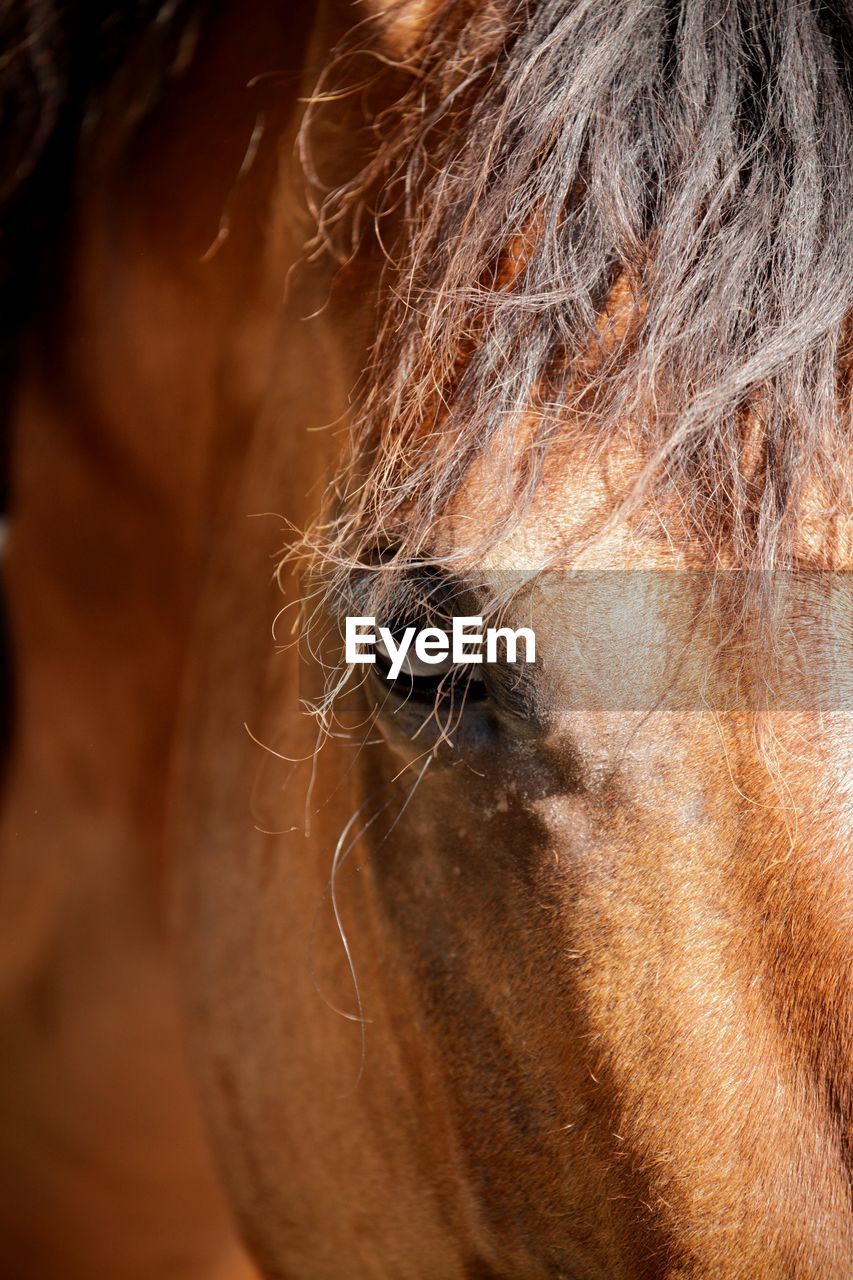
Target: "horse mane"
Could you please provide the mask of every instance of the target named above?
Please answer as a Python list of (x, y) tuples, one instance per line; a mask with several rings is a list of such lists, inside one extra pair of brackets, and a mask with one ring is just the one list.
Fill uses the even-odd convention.
[[(853, 15), (839, 0), (445, 0), (420, 7), (411, 47), (394, 56), (382, 42), (389, 14), (364, 22), (336, 49), (305, 118), (304, 156), (322, 244), (345, 258), (372, 237), (387, 253), (378, 333), (353, 413), (350, 449), (326, 516), (308, 538), (316, 562), (347, 574), (390, 545), (398, 554), (379, 558), (391, 575), (430, 556), (433, 533), (474, 462), (488, 447), (507, 509), (481, 537), (483, 547), (511, 526), (535, 491), (549, 449), (582, 444), (604, 452), (630, 421), (649, 460), (633, 495), (634, 507), (671, 490), (713, 553), (725, 546), (730, 564), (765, 567), (790, 565), (807, 489), (832, 510), (846, 506), (845, 459), (850, 446), (849, 323), (853, 207), (851, 67)], [(79, 144), (109, 84), (132, 63), (127, 111), (138, 119), (155, 103), (188, 35), (206, 16), (205, 0), (145, 1), (130, 7), (53, 0), (4, 0), (0, 5), (0, 99), (7, 122), (0, 157), (0, 268), (2, 381), (46, 243), (60, 240)], [(366, 55), (381, 67), (380, 110), (365, 109), (366, 158), (356, 174), (328, 188), (319, 183), (310, 159), (318, 116), (339, 112), (345, 95)], [(630, 307), (618, 326), (606, 323), (606, 301), (616, 280), (625, 283)]]
[[(411, 48), (392, 60), (392, 103), (368, 118), (369, 158), (355, 175), (330, 188), (317, 180), (311, 143), (317, 121), (338, 107), (354, 65), (363, 99), (363, 51), (377, 48), (381, 18), (362, 27), (337, 50), (306, 118), (303, 149), (323, 245), (344, 260), (374, 235), (387, 255), (379, 331), (354, 416), (350, 449), (326, 516), (307, 538), (314, 565), (332, 574), (332, 592), (359, 568), (381, 567), (384, 589), (415, 563), (430, 560), (435, 531), (474, 462), (486, 450), (507, 500), (503, 516), (461, 550), (467, 561), (512, 526), (537, 488), (549, 449), (581, 446), (604, 452), (629, 421), (648, 461), (628, 503), (634, 511), (669, 492), (712, 555), (735, 567), (791, 567), (806, 494), (818, 493), (827, 516), (850, 501), (843, 473), (850, 446), (849, 325), (853, 222), (851, 10), (819, 0), (497, 0), (483, 5), (446, 0), (431, 10)], [(605, 303), (616, 281), (626, 285), (628, 316), (608, 324)]]

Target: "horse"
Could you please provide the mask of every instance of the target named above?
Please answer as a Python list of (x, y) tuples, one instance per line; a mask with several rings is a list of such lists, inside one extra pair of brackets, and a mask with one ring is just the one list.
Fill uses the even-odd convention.
[[(4, 569), (13, 704), (4, 761), (0, 943), (3, 1274), (22, 1280), (250, 1280), (843, 1280), (853, 1269), (850, 1204), (851, 854), (849, 655), (850, 482), (851, 10), (805, 0), (324, 0), (312, 5), (192, 0), (120, 10), (23, 0), (3, 7), (3, 222), (9, 533)], [(535, 662), (361, 668), (342, 661), (345, 618), (371, 615), (390, 632), (465, 615), (532, 627)]]

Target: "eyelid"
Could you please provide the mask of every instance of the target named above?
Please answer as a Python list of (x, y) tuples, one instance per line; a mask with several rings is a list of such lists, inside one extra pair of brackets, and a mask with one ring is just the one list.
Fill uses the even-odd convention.
[[(440, 662), (424, 663), (418, 657), (412, 644), (404, 658), (399, 677), (409, 676), (413, 678), (424, 678), (439, 677), (451, 671), (455, 665), (449, 652)], [(375, 646), (377, 655), (391, 662), (391, 655), (380, 635)]]

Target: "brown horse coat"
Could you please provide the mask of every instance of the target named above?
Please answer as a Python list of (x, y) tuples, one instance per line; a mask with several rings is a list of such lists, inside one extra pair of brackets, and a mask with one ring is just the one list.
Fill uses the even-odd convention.
[[(804, 476), (790, 547), (785, 623), (767, 660), (786, 692), (766, 703), (740, 613), (697, 628), (697, 585), (707, 569), (744, 569), (736, 531), (767, 524), (756, 479), (769, 448), (758, 396), (740, 420), (745, 503), (710, 530), (677, 487), (634, 495), (656, 441), (645, 420), (624, 416), (606, 442), (579, 427), (582, 396), (554, 408), (537, 379), (509, 463), (503, 435), (486, 431), (493, 377), (466, 403), (466, 376), (493, 330), (478, 312), (463, 342), (462, 276), (445, 276), (448, 348), (436, 312), (417, 331), (401, 328), (394, 293), (407, 268), (368, 235), (345, 265), (303, 252), (316, 227), (293, 156), (307, 96), (353, 14), (332, 2), (309, 14), (256, 1), (222, 5), (183, 35), (181, 69), (140, 122), (126, 120), (140, 68), (119, 75), (83, 157), (57, 307), (31, 327), (16, 405), (12, 529), (5, 578), (16, 658), (17, 716), (2, 811), (2, 1272), (20, 1280), (250, 1277), (339, 1278), (569, 1277), (573, 1280), (843, 1280), (853, 1263), (849, 1210), (851, 845), (849, 704), (840, 691), (832, 608), (842, 614), (850, 535), (825, 466)], [(501, 576), (547, 566), (537, 605), (537, 668), (518, 683), (492, 672), (447, 733), (425, 707), (374, 678), (346, 689), (317, 727), (338, 628), (334, 579), (301, 646), (290, 643), (301, 597), (320, 588), (280, 553), (304, 529), (320, 552), (366, 567), (368, 547), (337, 537), (349, 509), (366, 522), (379, 488), (358, 490), (364, 475), (406, 495), (379, 525), (409, 556), (475, 588), (486, 612)], [(393, 111), (394, 75), (419, 74), (419, 42), (463, 75), (487, 47), (511, 47), (506, 5), (370, 7), (368, 66), (395, 64), (368, 109)], [(310, 151), (317, 187), (356, 167), (349, 204), (370, 211), (371, 180), (387, 191), (394, 165), (369, 173), (375, 139), (362, 126), (362, 98), (319, 100)], [(614, 273), (594, 315), (604, 335), (570, 367), (602, 392), (619, 381), (610, 350), (629, 359), (637, 314), (629, 274)], [(523, 217), (476, 285), (510, 292), (542, 248), (537, 219)], [(352, 392), (368, 366), (378, 388), (354, 430)], [(440, 260), (441, 228), (425, 222), (419, 232), (426, 274)], [(477, 401), (484, 421), (454, 438), (447, 420)], [(507, 476), (535, 454), (535, 483), (516, 496)], [(341, 468), (357, 480), (330, 511), (326, 487)], [(463, 230), (487, 226), (489, 183)], [(335, 202), (322, 208), (327, 239), (339, 250)], [(608, 575), (632, 583), (630, 619)], [(526, 619), (523, 592), (505, 606), (515, 626)], [(447, 16), (457, 44), (428, 44)], [(550, 355), (542, 367), (562, 385), (568, 366)], [(428, 527), (421, 505), (441, 495)]]

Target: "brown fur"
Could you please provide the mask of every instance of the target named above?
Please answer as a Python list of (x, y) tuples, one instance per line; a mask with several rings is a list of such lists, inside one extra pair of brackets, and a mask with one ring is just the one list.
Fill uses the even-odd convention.
[[(585, 436), (559, 432), (523, 508), (502, 525), (503, 442), (481, 443), (418, 552), (488, 588), (504, 573), (549, 564), (533, 703), (524, 711), (500, 688), (445, 733), (371, 681), (340, 696), (319, 753), (317, 722), (301, 706), (323, 700), (323, 656), (287, 643), (304, 586), (292, 560), (273, 578), (283, 530), (323, 529), (326, 485), (351, 455), (340, 427), (376, 331), (380, 248), (366, 243), (345, 270), (301, 260), (310, 227), (292, 154), (313, 77), (352, 18), (347, 6), (322, 5), (311, 31), (259, 1), (250, 21), (229, 4), (206, 30), (191, 69), (129, 140), (104, 126), (83, 170), (62, 308), (32, 335), (17, 411), (14, 527), (7, 572), (21, 710), (3, 811), (3, 1020), (3, 1273), (29, 1278), (235, 1280), (250, 1274), (219, 1200), (221, 1182), (255, 1264), (271, 1279), (843, 1280), (853, 1263), (849, 1207), (850, 895), (849, 712), (836, 696), (821, 610), (794, 581), (792, 641), (777, 645), (787, 696), (757, 715), (758, 701), (715, 710), (669, 703), (669, 660), (686, 662), (688, 685), (724, 689), (738, 653), (696, 626), (693, 570), (717, 561), (675, 492), (613, 523), (648, 455), (648, 439), (627, 420), (603, 451)], [(803, 505), (799, 561), (840, 571), (848, 566), (843, 533), (818, 491)], [(256, 72), (304, 69), (273, 81), (262, 148), (231, 200), (228, 233), (205, 263), (257, 115), (242, 86)], [(602, 572), (654, 572), (626, 652), (607, 617)], [(345, 101), (311, 143), (318, 167), (362, 148), (358, 110)], [(380, 27), (383, 54), (407, 58), (422, 19)], [(606, 700), (622, 662), (633, 698)], [(215, 1178), (197, 1122), (198, 1098), (215, 1155)]]

